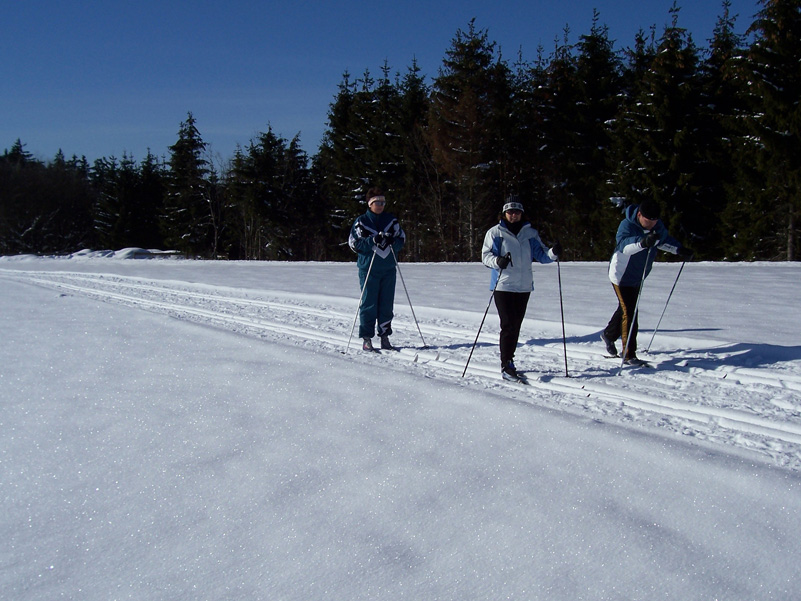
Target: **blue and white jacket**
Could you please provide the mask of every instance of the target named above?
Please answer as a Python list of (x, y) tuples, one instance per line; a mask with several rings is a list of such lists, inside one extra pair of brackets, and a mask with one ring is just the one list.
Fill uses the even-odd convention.
[[(369, 210), (356, 219), (351, 228), (348, 241), (349, 247), (358, 254), (357, 265), (360, 270), (368, 270), (375, 250), (375, 259), (372, 270), (376, 273), (395, 270), (395, 259), (392, 254), (394, 249), (395, 257), (405, 244), (405, 234), (398, 221), (391, 213), (385, 212), (377, 214)], [(394, 237), (392, 245), (381, 248), (373, 243), (372, 237), (380, 232), (390, 234)]]
[[(512, 292), (531, 292), (533, 288), (533, 277), (531, 265), (535, 260), (541, 263), (550, 263), (556, 260), (556, 255), (542, 242), (536, 229), (528, 222), (524, 223), (517, 235), (508, 229), (506, 222), (502, 221), (488, 230), (485, 236), (482, 249), (482, 261), (485, 265), (493, 270), (491, 278), (490, 289)], [(511, 262), (500, 274), (500, 281), (497, 259), (511, 253)]]
[[(609, 279), (614, 284), (626, 287), (639, 287), (643, 280), (650, 272), (657, 253), (648, 248), (644, 248), (639, 244), (643, 237), (651, 231), (641, 226), (637, 218), (638, 205), (632, 205), (625, 209), (625, 217), (619, 226), (616, 236), (616, 247), (609, 266)], [(681, 247), (680, 243), (670, 235), (660, 219), (652, 230), (657, 233), (659, 242), (653, 249), (659, 249), (676, 255)]]

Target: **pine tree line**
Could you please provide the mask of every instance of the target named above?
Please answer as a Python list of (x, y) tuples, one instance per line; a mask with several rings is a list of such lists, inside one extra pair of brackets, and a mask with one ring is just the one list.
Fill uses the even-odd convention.
[(535, 61), (505, 59), (497, 45), (472, 21), (454, 37), (437, 74), (428, 84), (415, 62), (401, 75), (384, 63), (377, 78), (367, 71), (355, 79), (346, 71), (329, 110), (327, 129), (317, 155), (308, 157), (296, 137), (288, 141), (268, 129), (222, 164), (216, 164), (190, 112), (166, 158), (149, 155), (139, 164), (130, 157), (102, 159), (89, 166), (85, 159), (57, 157), (47, 165), (32, 158), (19, 140), (0, 157), (0, 254), (70, 252), (82, 248), (172, 248), (191, 256), (240, 259), (335, 260), (351, 258), (344, 244), (352, 219), (365, 210), (364, 191), (373, 184), (382, 187), (408, 235), (405, 259), (419, 261), (476, 261), (485, 230), (495, 222), (504, 197), (518, 193), (545, 242), (562, 241), (568, 260), (608, 259), (622, 206), (651, 198), (659, 203), (669, 230), (706, 260), (798, 260), (801, 163), (801, 1), (765, 0), (750, 29), (739, 35), (727, 0), (707, 48), (701, 49), (679, 24), (679, 6), (671, 8), (671, 23), (658, 37), (654, 29), (637, 33), (633, 46), (617, 52), (596, 11), (590, 31), (570, 45), (567, 29), (549, 54), (539, 47)]

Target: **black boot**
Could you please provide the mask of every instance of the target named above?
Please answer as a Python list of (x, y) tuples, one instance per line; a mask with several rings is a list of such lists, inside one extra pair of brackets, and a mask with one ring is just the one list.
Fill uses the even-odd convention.
[(502, 377), (507, 380), (512, 381), (521, 381), (521, 376), (517, 371), (514, 364), (513, 360), (507, 360), (502, 366)]
[(603, 331), (600, 336), (606, 347), (606, 350), (609, 356), (614, 357), (618, 357), (618, 352), (614, 342), (607, 337)]

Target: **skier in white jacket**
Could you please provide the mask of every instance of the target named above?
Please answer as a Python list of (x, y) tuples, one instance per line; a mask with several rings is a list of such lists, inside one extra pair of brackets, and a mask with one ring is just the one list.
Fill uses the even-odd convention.
[(550, 249), (542, 242), (537, 231), (525, 217), (523, 206), (516, 196), (511, 196), (503, 206), (499, 223), (488, 230), (485, 236), (482, 251), (482, 261), (489, 268), (493, 269), (490, 288), (494, 290), (493, 297), (499, 315), (501, 330), (499, 343), (502, 375), (505, 379), (515, 381), (521, 379), (514, 364), (514, 356), (522, 323), (533, 286), (532, 262), (550, 263), (558, 259), (563, 250), (558, 242)]

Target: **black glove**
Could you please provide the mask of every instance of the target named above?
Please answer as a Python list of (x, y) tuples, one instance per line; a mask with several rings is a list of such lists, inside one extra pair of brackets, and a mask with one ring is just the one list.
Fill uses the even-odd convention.
[(502, 270), (506, 268), (511, 262), (511, 255), (512, 254), (508, 253), (504, 256), (496, 258), (497, 267)]
[(387, 244), (388, 244), (386, 235), (384, 232), (380, 232), (374, 235), (372, 239), (375, 245), (382, 249), (386, 248)]
[(640, 246), (643, 248), (650, 248), (654, 246), (659, 242), (659, 238), (657, 233), (653, 231), (643, 237), (640, 241)]
[(563, 254), (563, 248), (560, 242), (558, 241), (552, 246), (551, 250), (554, 255), (556, 255), (557, 259)]
[(691, 261), (695, 253), (690, 249), (682, 246), (678, 249), (677, 254), (678, 256), (686, 261)]

